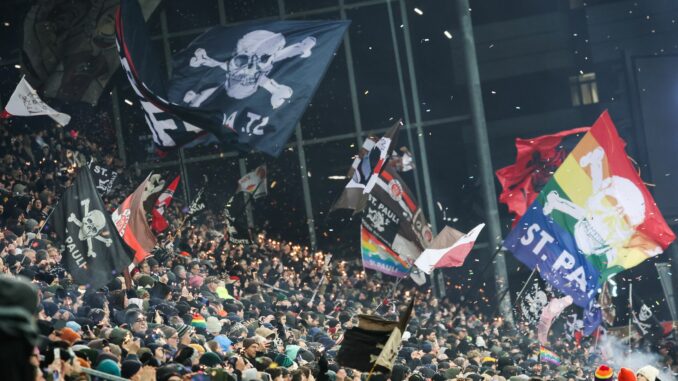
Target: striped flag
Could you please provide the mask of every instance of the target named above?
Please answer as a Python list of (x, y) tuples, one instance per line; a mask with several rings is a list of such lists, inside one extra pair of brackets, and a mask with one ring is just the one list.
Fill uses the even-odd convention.
[(540, 346), (539, 356), (540, 362), (543, 362), (552, 364), (556, 366), (560, 365), (561, 363), (561, 359), (557, 354), (543, 346)]

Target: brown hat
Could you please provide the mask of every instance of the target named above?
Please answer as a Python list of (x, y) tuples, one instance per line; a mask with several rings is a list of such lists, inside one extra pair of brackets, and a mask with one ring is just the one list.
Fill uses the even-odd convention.
[(255, 330), (255, 334), (262, 337), (267, 338), (268, 338), (271, 336), (275, 336), (276, 334), (276, 332), (272, 330), (265, 327), (260, 327)]

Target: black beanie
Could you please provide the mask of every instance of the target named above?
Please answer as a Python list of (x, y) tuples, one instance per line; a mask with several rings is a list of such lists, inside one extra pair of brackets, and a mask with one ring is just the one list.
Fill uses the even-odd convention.
[(121, 376), (124, 378), (130, 378), (136, 374), (140, 370), (142, 366), (141, 362), (134, 360), (126, 360), (122, 362), (121, 371)]

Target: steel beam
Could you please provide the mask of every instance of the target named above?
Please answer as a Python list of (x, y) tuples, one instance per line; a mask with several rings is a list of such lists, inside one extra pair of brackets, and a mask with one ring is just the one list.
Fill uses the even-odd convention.
[[(456, 8), (463, 48), (465, 63), (466, 83), (470, 101), (476, 149), (480, 170), (480, 175), (482, 190), (482, 194), (485, 206), (486, 222), (488, 226), (491, 251), (498, 249), (501, 244), (502, 233), (500, 224), (490, 147), (484, 109), (474, 37), (468, 0), (455, 0)], [(494, 263), (496, 286), (496, 295), (504, 295), (509, 286), (504, 254), (500, 251), (496, 256)], [(513, 318), (510, 295), (500, 300), (499, 310), (507, 321), (513, 322)]]

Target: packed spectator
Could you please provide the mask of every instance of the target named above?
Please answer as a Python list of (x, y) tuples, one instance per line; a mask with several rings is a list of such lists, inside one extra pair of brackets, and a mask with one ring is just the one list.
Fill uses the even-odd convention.
[(154, 254), (134, 269), (127, 280), (122, 275), (98, 291), (73, 283), (61, 264), (61, 253), (44, 222), (65, 188), (69, 186), (77, 169), (92, 160), (119, 171), (124, 177), (107, 202), (112, 211), (134, 186), (111, 153), (75, 132), (58, 129), (21, 133), (2, 129), (0, 191), (0, 335), (0, 360), (4, 363), (2, 380), (85, 380), (94, 377), (82, 370), (87, 368), (128, 379), (169, 381), (202, 379), (246, 381), (364, 381), (368, 374), (339, 366), (334, 360), (344, 332), (357, 324), (359, 314), (378, 314), (395, 321), (405, 297), (416, 297), (415, 309), (391, 374), (372, 374), (371, 379), (398, 381), (489, 380), (658, 380), (660, 371), (667, 375), (677, 371), (675, 340), (666, 337), (656, 348), (658, 361), (633, 370), (600, 352), (593, 337), (576, 342), (564, 335), (552, 338), (551, 348), (561, 356), (561, 365), (543, 364), (533, 328), (512, 324), (473, 301), (474, 295), (468, 295), (466, 303), (435, 296), (405, 280), (395, 292), (379, 274), (364, 271), (358, 260), (334, 261), (325, 268), (326, 254), (289, 242), (273, 240), (258, 231), (251, 246), (229, 245), (227, 228), (211, 212), (178, 230), (182, 207), (176, 205), (166, 214), (172, 225), (169, 233), (161, 236)]

